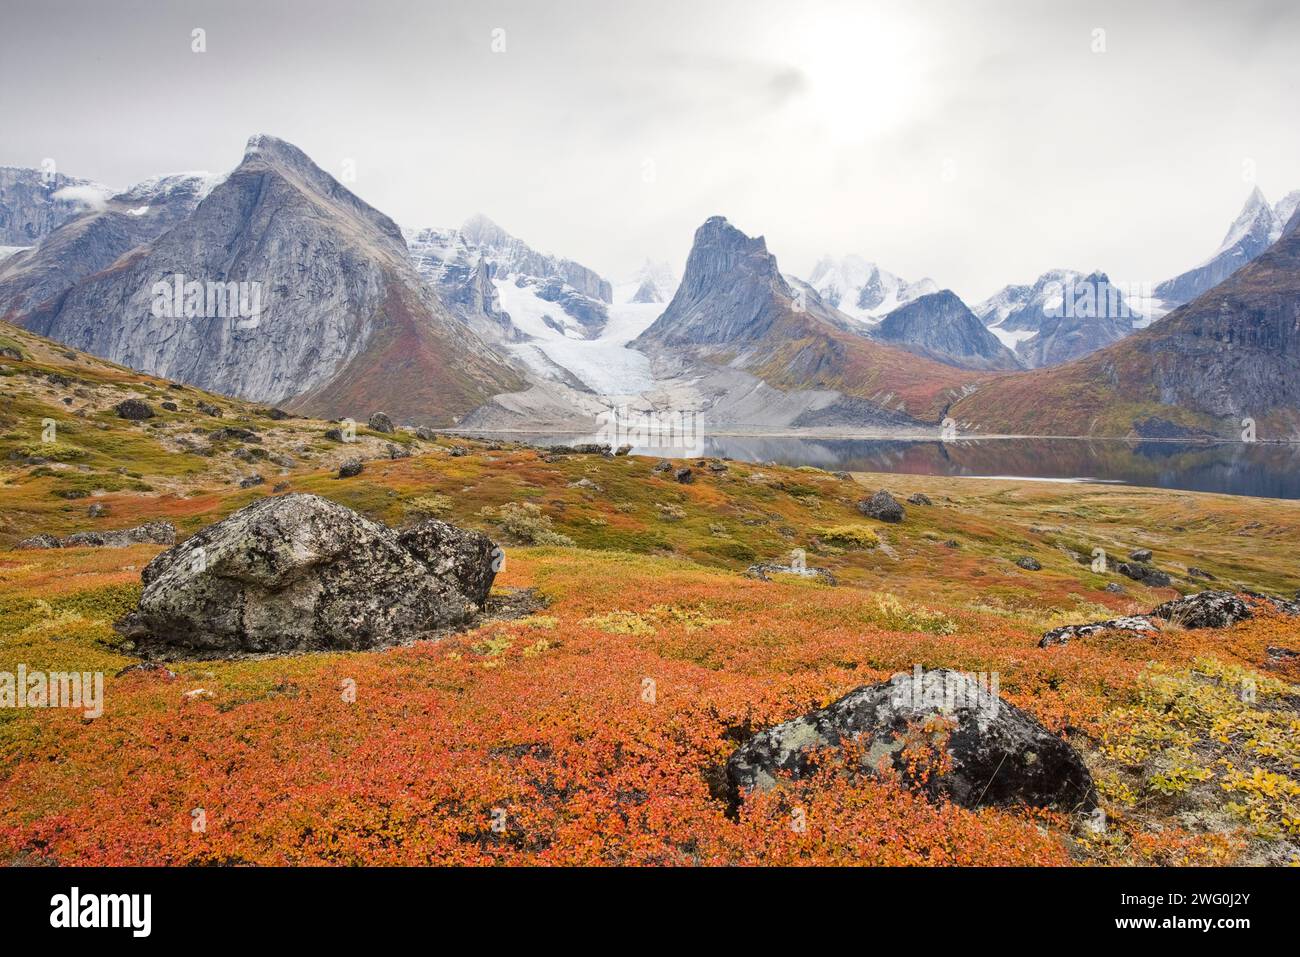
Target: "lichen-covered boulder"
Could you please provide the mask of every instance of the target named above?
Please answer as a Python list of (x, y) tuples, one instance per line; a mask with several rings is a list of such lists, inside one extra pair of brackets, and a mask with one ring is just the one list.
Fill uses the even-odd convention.
[(368, 426), (370, 430), (386, 434), (392, 434), (395, 430), (394, 425), (390, 417), (386, 414), (382, 412), (375, 412), (370, 417), (368, 421)]
[(147, 650), (169, 653), (237, 654), (373, 648), (423, 633), (443, 630), (466, 623), (477, 610), (482, 584), (472, 587), (472, 596), (461, 590), (461, 581), (475, 579), (460, 568), (461, 555), (466, 563), (482, 563), (483, 543), (457, 553), (451, 533), (442, 535), (446, 548), (430, 549), (428, 534), (410, 549), (393, 530), (316, 495), (294, 494), (260, 499), (156, 557), (142, 572), (144, 587), (137, 609), (118, 622), (118, 630)]
[(902, 522), (905, 516), (905, 511), (902, 505), (898, 503), (888, 491), (882, 489), (873, 494), (870, 498), (857, 502), (857, 508), (862, 514), (886, 523), (897, 523)]
[(1039, 642), (1040, 649), (1067, 644), (1071, 639), (1089, 637), (1111, 631), (1128, 632), (1138, 636), (1149, 637), (1159, 633), (1159, 627), (1147, 616), (1128, 616), (1082, 624), (1067, 625), (1052, 629), (1044, 633)]
[(482, 532), (462, 528), (434, 519), (427, 519), (397, 532), (398, 542), (436, 575), (444, 579), (455, 581), (462, 593), (480, 606), (486, 601), (496, 575), (501, 568), (503, 551)]
[(1032, 717), (1000, 698), (995, 688), (968, 674), (947, 670), (919, 670), (894, 676), (890, 681), (861, 687), (828, 706), (759, 733), (731, 756), (725, 770), (733, 802), (750, 790), (776, 787), (783, 771), (798, 779), (816, 771), (810, 759), (815, 751), (855, 740), (863, 749), (859, 772), (872, 774), (882, 764), (893, 767), (909, 783), (922, 784), (911, 779), (912, 769), (904, 748), (906, 738), (938, 714), (946, 718), (949, 729), (942, 743), (951, 765), (923, 783), (925, 792), (931, 799), (944, 798), (966, 807), (1024, 805), (1072, 810), (1092, 808), (1097, 800), (1092, 779), (1080, 755), (1065, 741), (1048, 731)]
[(1225, 627), (1253, 617), (1254, 612), (1247, 598), (1285, 614), (1294, 615), (1300, 614), (1300, 606), (1293, 602), (1248, 592), (1242, 594), (1247, 597), (1225, 590), (1210, 590), (1185, 596), (1162, 604), (1151, 612), (1153, 616), (1175, 623), (1190, 629)]

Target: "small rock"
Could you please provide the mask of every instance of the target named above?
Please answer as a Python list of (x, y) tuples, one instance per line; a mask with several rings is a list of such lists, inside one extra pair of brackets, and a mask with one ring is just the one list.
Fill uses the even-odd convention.
[(93, 518), (98, 518), (108, 515), (110, 511), (110, 506), (105, 503), (96, 502), (91, 504), (88, 508), (88, 515)]
[(151, 418), (156, 414), (146, 401), (135, 398), (130, 398), (123, 401), (114, 406), (114, 411), (119, 418), (134, 421), (139, 421)]
[(907, 498), (907, 503), (918, 506), (928, 506), (932, 505), (932, 501), (924, 493), (916, 492)]
[(677, 482), (683, 484), (689, 484), (693, 483), (693, 471), (688, 467), (684, 467), (675, 470), (674, 477)]
[(850, 473), (846, 471), (836, 471), (831, 473), (836, 479), (843, 481), (851, 481), (852, 477)]
[(265, 480), (260, 474), (252, 474), (247, 476), (239, 481), (239, 487), (245, 489), (254, 487), (263, 484)]
[(1118, 572), (1130, 578), (1152, 587), (1168, 587), (1171, 583), (1171, 579), (1167, 574), (1151, 565), (1146, 565), (1134, 562), (1122, 562), (1117, 567)]
[(1142, 563), (1150, 562), (1152, 558), (1152, 551), (1148, 549), (1136, 549), (1131, 552), (1129, 557), (1132, 561)]
[(469, 448), (457, 445), (449, 448), (448, 455), (452, 457), (462, 457), (469, 454)]
[(423, 441), (432, 442), (436, 441), (438, 437), (437, 433), (425, 426), (420, 426), (414, 431), (417, 438)]
[(654, 473), (665, 473), (673, 470), (672, 463), (666, 460), (661, 460), (650, 470)]
[(807, 578), (811, 577), (820, 579), (826, 584), (833, 586), (838, 584), (836, 577), (827, 569), (815, 567), (786, 565), (775, 563), (762, 563), (748, 566), (744, 576), (762, 581), (771, 581), (769, 574), (791, 574)]
[(199, 411), (211, 417), (223, 417), (223, 413), (222, 409), (215, 405), (202, 401), (197, 401), (196, 406)]
[(337, 473), (339, 479), (354, 477), (361, 474), (364, 470), (364, 464), (360, 459), (354, 458), (343, 463), (339, 468)]
[(275, 407), (269, 407), (257, 410), (257, 414), (263, 417), (276, 421), (282, 421), (291, 418), (291, 414)]
[(1041, 563), (1032, 557), (1028, 556), (1022, 556), (1015, 561), (1015, 564), (1022, 569), (1033, 571), (1038, 571), (1042, 569)]
[(131, 674), (140, 673), (156, 674), (165, 680), (176, 680), (176, 674), (159, 663), (153, 662), (142, 662), (125, 667), (116, 673), (115, 677), (120, 678)]
[(888, 491), (882, 489), (873, 494), (870, 498), (858, 502), (857, 507), (860, 512), (869, 517), (888, 523), (899, 523), (905, 519), (905, 511), (902, 505), (897, 502)]
[(1196, 566), (1188, 566), (1187, 571), (1188, 577), (1193, 577), (1213, 581), (1217, 580), (1216, 576)]
[(160, 403), (161, 407), (166, 411), (175, 412), (179, 411), (179, 406), (175, 402), (168, 400)]
[(337, 428), (328, 428), (323, 434), (325, 439), (332, 441), (341, 443), (346, 441), (341, 429)]
[(1281, 646), (1268, 646), (1266, 649), (1266, 654), (1271, 661), (1276, 662), (1293, 661), (1300, 657), (1300, 652), (1295, 651)]
[(411, 450), (405, 446), (389, 442), (386, 446), (386, 452), (391, 460), (410, 458), (412, 454)]
[(614, 454), (617, 456), (626, 456), (632, 451), (633, 446), (629, 444), (623, 444), (616, 449)]
[(1062, 626), (1045, 632), (1038, 643), (1040, 648), (1065, 645), (1073, 638), (1091, 637), (1109, 631), (1120, 631), (1143, 635), (1150, 635), (1158, 633), (1159, 629), (1147, 616), (1127, 616), (1084, 624)]
[(596, 492), (602, 491), (602, 487), (596, 483), (587, 478), (583, 478), (569, 484), (568, 487), (573, 488), (577, 488), (589, 490)]
[(942, 544), (946, 547), (952, 549), (956, 549), (960, 547), (960, 543), (953, 539), (948, 539)]
[(368, 426), (372, 431), (388, 434), (394, 433), (394, 426), (389, 416), (381, 412), (376, 412), (369, 417)]
[(291, 469), (295, 467), (296, 463), (292, 457), (283, 453), (269, 453), (268, 459), (271, 463), (285, 469)]
[(1115, 582), (1109, 582), (1104, 586), (1104, 591), (1112, 594), (1119, 595), (1125, 594), (1123, 587), (1119, 584)]

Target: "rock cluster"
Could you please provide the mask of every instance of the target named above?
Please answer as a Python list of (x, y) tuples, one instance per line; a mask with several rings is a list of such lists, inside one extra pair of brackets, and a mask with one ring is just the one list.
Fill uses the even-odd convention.
[(21, 541), (15, 547), (20, 549), (91, 547), (112, 547), (117, 548), (146, 543), (170, 545), (175, 541), (176, 529), (170, 522), (154, 521), (132, 528), (120, 530), (79, 532), (61, 538), (50, 534), (40, 534)]

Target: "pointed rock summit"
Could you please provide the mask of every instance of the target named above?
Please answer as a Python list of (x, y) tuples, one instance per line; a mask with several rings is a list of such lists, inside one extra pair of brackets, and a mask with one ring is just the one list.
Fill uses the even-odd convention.
[(943, 290), (919, 298), (890, 312), (873, 331), (872, 336), (881, 341), (896, 344), (915, 354), (961, 368), (1006, 371), (1022, 368), (1016, 356), (999, 341), (951, 290)]

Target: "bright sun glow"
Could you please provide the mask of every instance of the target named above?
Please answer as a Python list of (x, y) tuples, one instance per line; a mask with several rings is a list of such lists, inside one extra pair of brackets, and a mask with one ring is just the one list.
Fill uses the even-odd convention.
[(846, 6), (837, 17), (795, 30), (781, 39), (781, 53), (805, 73), (809, 87), (804, 103), (832, 141), (842, 143), (862, 142), (890, 132), (903, 124), (920, 102), (926, 65), (924, 49), (914, 28), (892, 11), (864, 9)]

